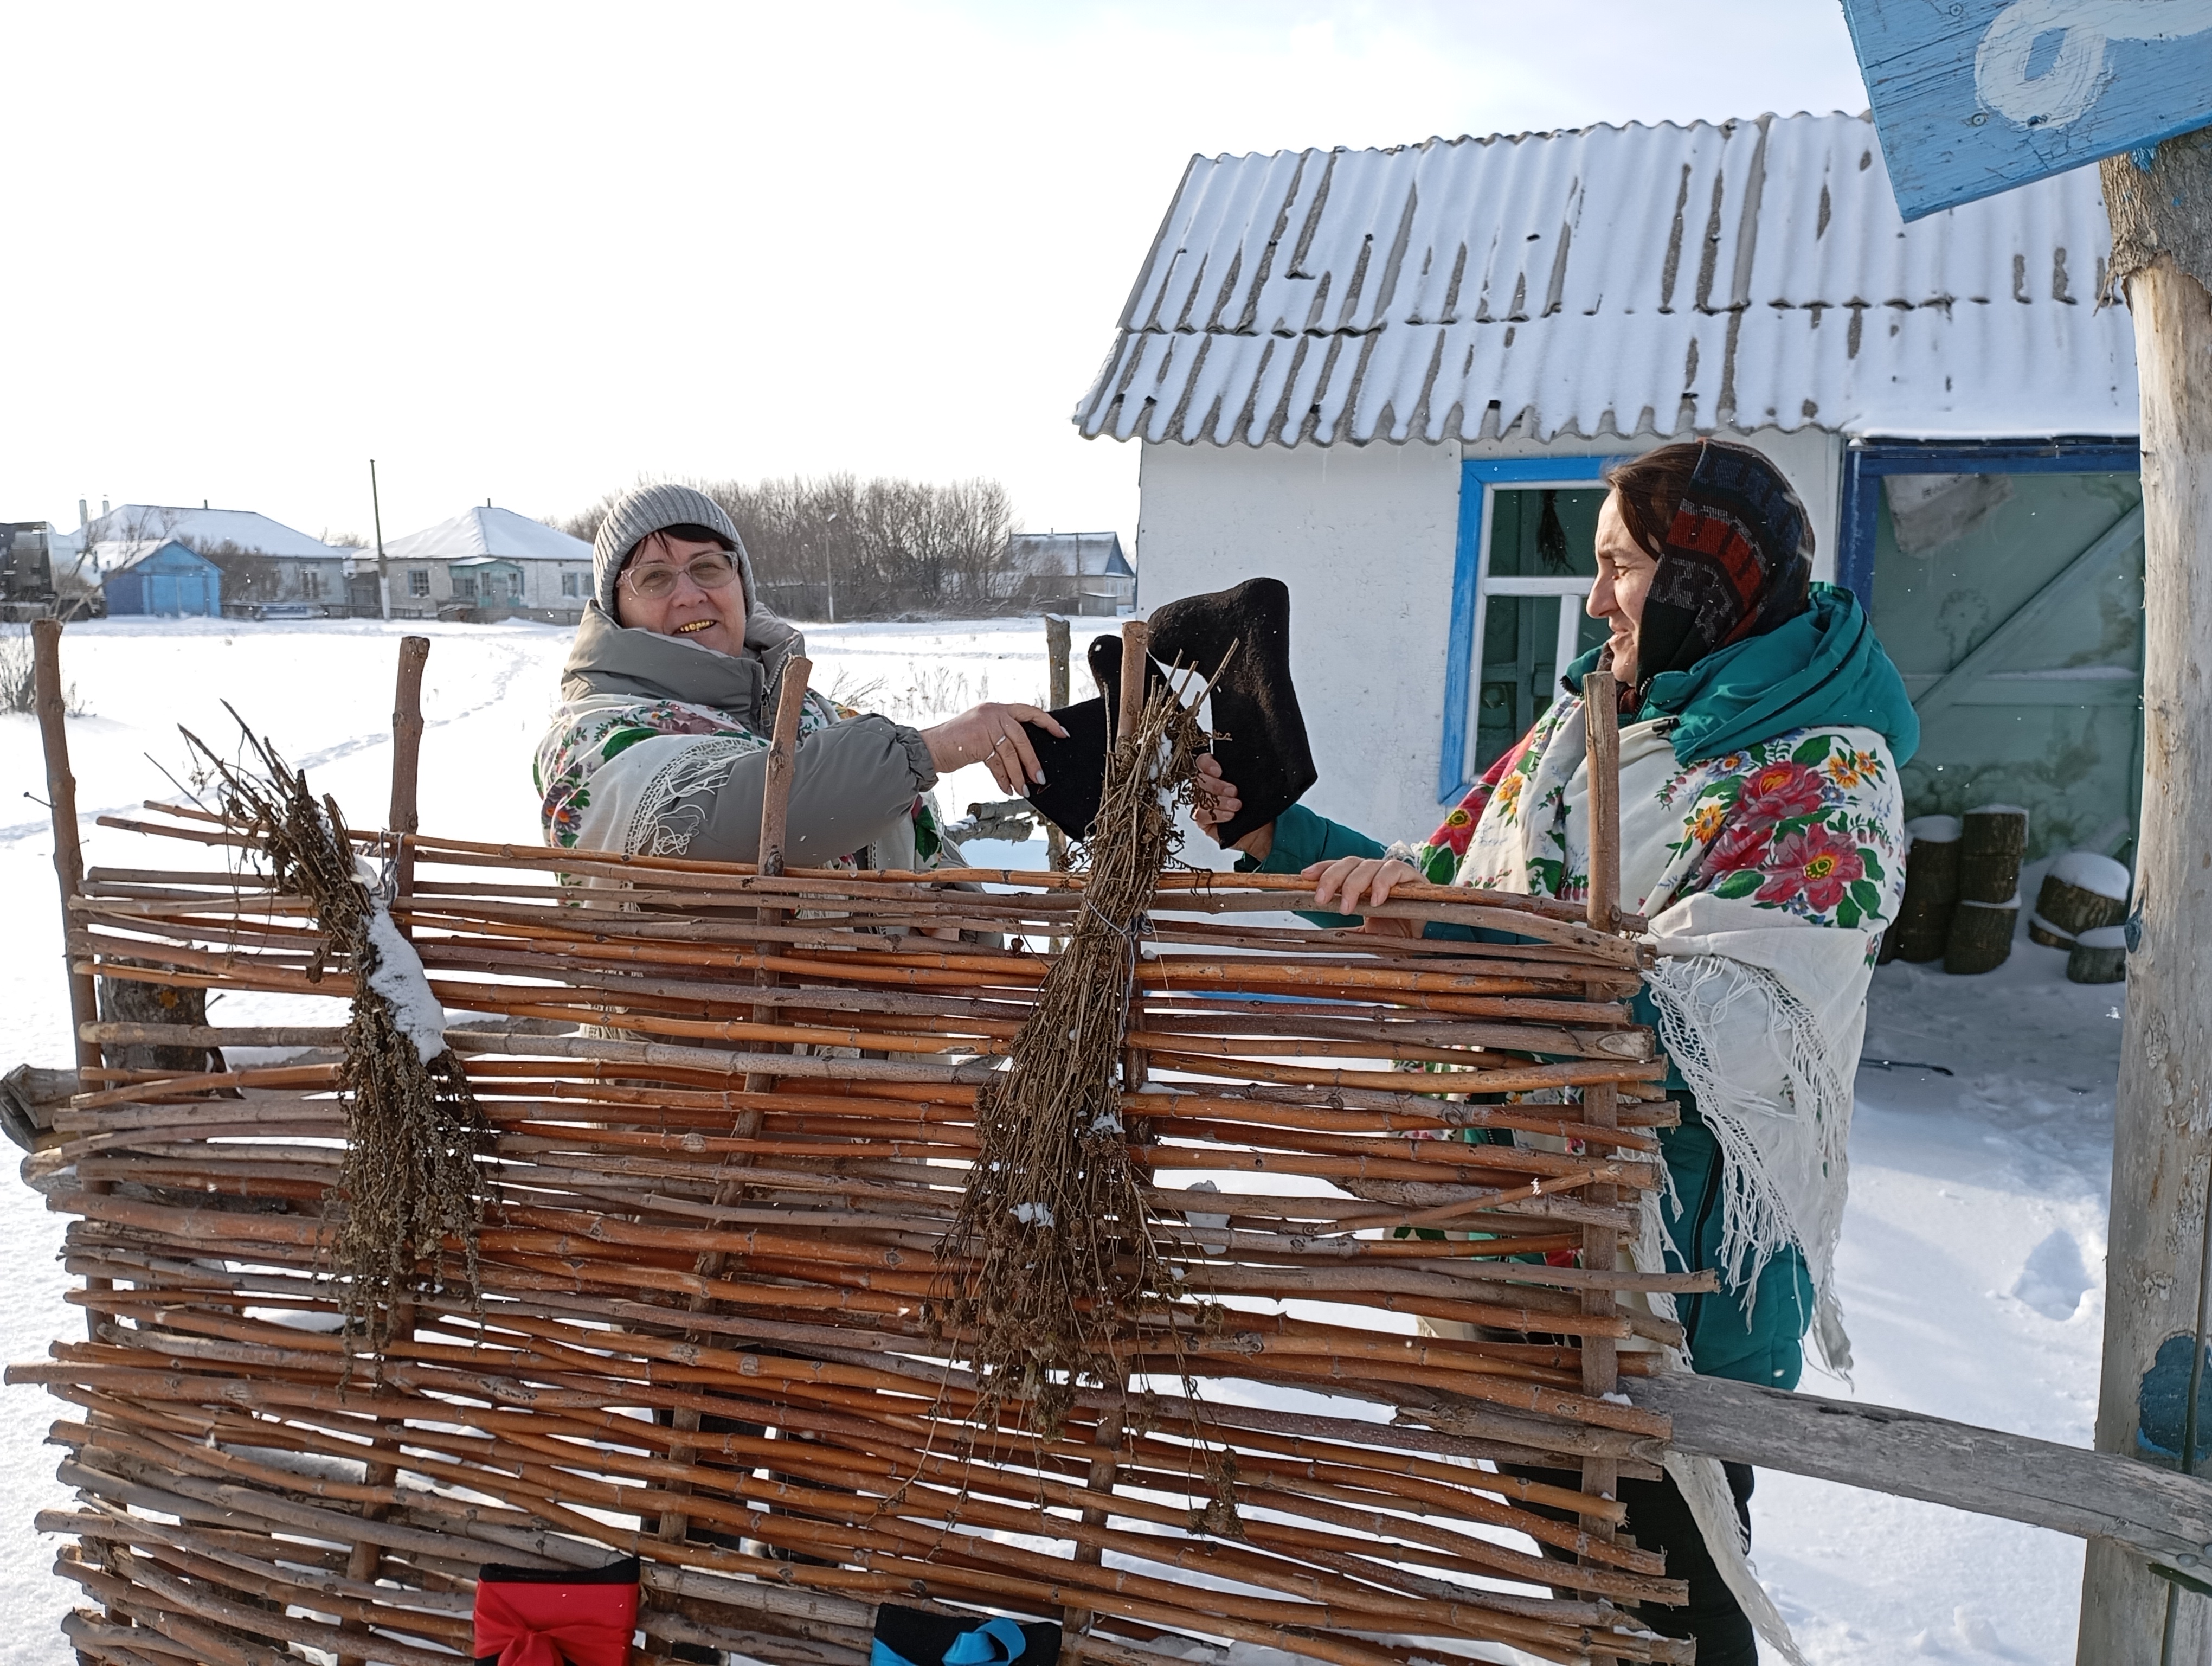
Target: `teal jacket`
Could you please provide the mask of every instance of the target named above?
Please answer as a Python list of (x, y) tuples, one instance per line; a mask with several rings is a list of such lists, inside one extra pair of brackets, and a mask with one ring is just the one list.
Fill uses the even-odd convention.
[[(1851, 592), (1816, 583), (1805, 611), (1774, 630), (1713, 653), (1688, 670), (1653, 678), (1635, 721), (1675, 718), (1669, 741), (1685, 766), (1802, 727), (1850, 724), (1881, 733), (1899, 766), (1917, 751), (1920, 727), (1905, 686)], [(1814, 1292), (1802, 1255), (1792, 1245), (1772, 1257), (1753, 1283), (1680, 1300), (1693, 1366), (1700, 1374), (1794, 1389), (1802, 1375), (1802, 1341), (1813, 1317)], [(1670, 1270), (1717, 1270), (1722, 1228), (1722, 1164), (1718, 1147), (1679, 1074), (1670, 1071), (1666, 1091), (1682, 1105), (1682, 1125), (1658, 1134), (1674, 1190), (1661, 1204)], [(1261, 864), (1240, 858), (1239, 870), (1295, 873), (1316, 862), (1346, 856), (1381, 857), (1387, 847), (1363, 833), (1295, 805), (1276, 819), (1272, 851)], [(1598, 660), (1594, 649), (1571, 664), (1563, 681), (1576, 692)], [(1655, 1025), (1657, 1012), (1647, 992), (1633, 1002), (1637, 1021)], [(1357, 916), (1307, 912), (1304, 917), (1325, 927), (1356, 925)], [(1486, 936), (1432, 924), (1431, 936)]]
[[(1800, 727), (1840, 724), (1869, 728), (1882, 735), (1899, 767), (1917, 752), (1921, 726), (1900, 675), (1875, 636), (1870, 621), (1851, 591), (1819, 582), (1810, 587), (1807, 610), (1773, 630), (1718, 650), (1685, 672), (1664, 672), (1652, 678), (1635, 721), (1676, 718), (1669, 739), (1679, 762), (1686, 766)], [(1577, 693), (1604, 650), (1601, 645), (1574, 660), (1562, 680)]]

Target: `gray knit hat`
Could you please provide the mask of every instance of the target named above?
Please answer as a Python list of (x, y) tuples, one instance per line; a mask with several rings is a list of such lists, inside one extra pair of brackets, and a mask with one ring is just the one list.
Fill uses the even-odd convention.
[(729, 515), (710, 496), (688, 485), (665, 483), (635, 488), (622, 496), (607, 515), (594, 539), (594, 585), (597, 601), (611, 617), (619, 617), (616, 599), (617, 585), (627, 559), (640, 542), (655, 532), (683, 524), (706, 527), (727, 541), (734, 554), (749, 610), (757, 611), (757, 593), (748, 555)]

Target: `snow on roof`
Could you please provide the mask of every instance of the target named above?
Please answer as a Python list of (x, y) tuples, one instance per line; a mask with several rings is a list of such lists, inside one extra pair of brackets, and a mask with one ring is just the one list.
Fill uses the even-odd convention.
[(226, 544), (242, 550), (288, 557), (342, 558), (354, 552), (332, 546), (257, 512), (124, 503), (92, 521), (87, 530), (94, 560), (103, 572), (146, 552), (147, 548), (173, 539), (203, 553)]
[(1098, 532), (1014, 533), (1008, 539), (1009, 552), (1024, 570), (1035, 575), (1099, 576), (1134, 577), (1134, 570), (1127, 561), (1116, 532)]
[(2123, 307), (2096, 308), (2111, 245), (2095, 169), (2081, 169), (1903, 225), (1869, 118), (1838, 113), (1448, 140), (1386, 150), (1316, 150), (1193, 159), (1124, 309), (1114, 351), (1074, 414), (1085, 437), (1284, 444), (1479, 439), (1514, 429), (1540, 437), (1765, 426), (1968, 436), (2136, 433), (2138, 421), (2131, 323)]
[(155, 542), (146, 542), (133, 547), (131, 551), (102, 569), (102, 579), (143, 564), (172, 548), (180, 550), (204, 568), (210, 565), (200, 553), (177, 538), (168, 538)]
[(592, 545), (518, 513), (489, 505), (474, 506), (445, 522), (386, 543), (386, 556), (401, 560), (446, 560), (491, 557), (590, 562), (592, 556)]

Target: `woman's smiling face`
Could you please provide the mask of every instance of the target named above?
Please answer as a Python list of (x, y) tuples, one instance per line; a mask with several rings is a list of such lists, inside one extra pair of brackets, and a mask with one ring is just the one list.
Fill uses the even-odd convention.
[[(658, 531), (640, 542), (626, 564), (617, 587), (617, 621), (623, 625), (677, 636), (734, 657), (742, 651), (749, 603), (741, 575), (719, 588), (702, 587), (690, 576), (688, 565), (702, 556), (726, 553), (717, 543), (673, 537)], [(641, 594), (638, 578), (654, 568), (673, 572), (674, 588), (656, 597)]]
[(1637, 666), (1638, 632), (1657, 563), (1657, 557), (1636, 542), (1620, 511), (1618, 490), (1608, 494), (1601, 509), (1595, 532), (1595, 556), (1598, 572), (1586, 606), (1590, 617), (1606, 621), (1611, 629), (1609, 668), (1622, 682), (1632, 684), (1639, 678)]

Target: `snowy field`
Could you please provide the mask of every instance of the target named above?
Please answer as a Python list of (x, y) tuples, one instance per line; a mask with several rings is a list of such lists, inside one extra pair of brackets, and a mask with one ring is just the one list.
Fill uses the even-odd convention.
[[(1876, 975), (1866, 1058), (1860, 1074), (1840, 1275), (1858, 1365), (1851, 1386), (1810, 1377), (1804, 1386), (2074, 1444), (2087, 1444), (2094, 1409), (2119, 991), (2065, 983), (2063, 955), (2023, 939), (2004, 969), (1976, 979), (1899, 964)], [(88, 864), (139, 865), (144, 841), (90, 823), (176, 792), (162, 772), (185, 773), (179, 723), (218, 746), (235, 737), (224, 698), (364, 825), (378, 822), (387, 799), (396, 625), (101, 622), (66, 633), (64, 671), (82, 713), (70, 726)], [(2070, 1663), (2082, 1557), (2077, 1540), (1764, 1471), (1754, 1504), (1754, 1559), (1813, 1660), (1831, 1666), (1910, 1659)], [(465, 837), (537, 840), (528, 762), (556, 685), (567, 632), (513, 625), (404, 627), (434, 641), (423, 690), (422, 824)], [(983, 698), (1041, 701), (1046, 679), (1042, 627), (1020, 622), (809, 628), (817, 687), (906, 721), (926, 724)], [(0, 820), (0, 1067), (70, 1061), (42, 764), (32, 719), (0, 715), (0, 776), (11, 788)], [(70, 1660), (56, 1625), (76, 1590), (49, 1574), (54, 1546), (29, 1529), (36, 1509), (65, 1502), (44, 1432), (62, 1408), (39, 1389), (0, 1392), (0, 1666)], [(27, 1188), (0, 1187), (0, 1359), (38, 1359), (53, 1336), (82, 1334), (56, 1259), (63, 1225)], [(948, 815), (1000, 794), (979, 766), (939, 787)], [(225, 1006), (219, 1022), (247, 1018), (244, 1005)]]

